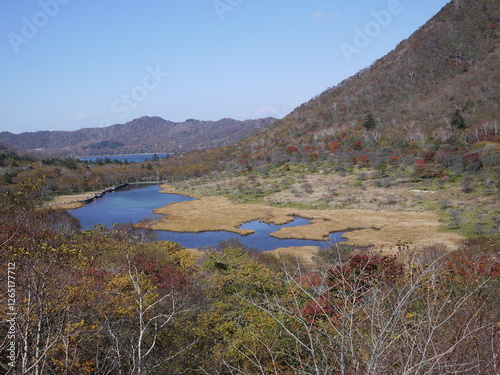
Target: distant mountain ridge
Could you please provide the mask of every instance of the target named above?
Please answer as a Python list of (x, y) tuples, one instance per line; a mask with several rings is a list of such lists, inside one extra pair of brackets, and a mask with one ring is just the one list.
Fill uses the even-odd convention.
[(183, 122), (172, 122), (159, 117), (148, 117), (144, 116), (124, 124), (118, 124), (102, 128), (86, 128), (73, 131), (41, 131), (16, 134), (5, 132), (0, 132), (0, 142), (7, 144), (20, 151), (31, 152), (35, 151), (48, 154), (81, 156), (155, 152), (164, 152), (168, 153), (207, 149), (215, 147), (228, 146), (249, 136), (274, 122), (275, 118), (268, 118), (240, 121), (227, 118), (216, 121), (205, 121), (190, 119)]

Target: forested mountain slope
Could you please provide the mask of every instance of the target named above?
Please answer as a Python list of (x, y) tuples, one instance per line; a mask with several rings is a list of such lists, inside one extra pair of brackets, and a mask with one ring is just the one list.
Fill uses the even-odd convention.
[[(449, 2), (441, 11), (394, 50), (354, 76), (327, 90), (296, 109), (289, 115), (236, 146), (229, 158), (234, 160), (234, 153), (250, 162), (259, 164), (259, 160), (271, 160), (278, 163), (289, 161), (291, 155), (315, 159), (327, 153), (339, 151), (348, 152), (354, 149), (370, 149), (368, 153), (387, 154), (392, 151), (404, 152), (410, 149), (468, 148), (475, 142), (493, 140), (500, 134), (499, 122), (500, 112), (500, 2), (493, 0), (474, 1), (461, 0)], [(374, 155), (367, 155), (372, 163), (376, 161)]]

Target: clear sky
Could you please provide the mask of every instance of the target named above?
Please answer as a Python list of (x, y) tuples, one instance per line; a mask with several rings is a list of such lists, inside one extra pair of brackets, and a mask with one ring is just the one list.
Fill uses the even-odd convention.
[(69, 130), (123, 123), (142, 116), (160, 116), (171, 121), (182, 121), (186, 119), (215, 120), (226, 117), (242, 120), (269, 116), (282, 117), (307, 100), (371, 64), (409, 36), (442, 8), (449, 0), (158, 0), (3, 0), (0, 5), (0, 131), (20, 132), (42, 130)]

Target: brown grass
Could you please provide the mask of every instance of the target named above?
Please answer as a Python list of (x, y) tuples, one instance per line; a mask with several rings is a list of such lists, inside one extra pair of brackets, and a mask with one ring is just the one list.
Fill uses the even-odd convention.
[(385, 211), (355, 210), (305, 210), (290, 208), (280, 208), (259, 204), (237, 204), (224, 197), (202, 197), (197, 200), (172, 204), (154, 211), (154, 213), (165, 216), (157, 221), (142, 224), (142, 226), (157, 230), (167, 230), (179, 232), (197, 232), (222, 230), (246, 235), (254, 231), (238, 228), (241, 224), (255, 220), (261, 220), (267, 223), (284, 224), (293, 221), (295, 216), (312, 219), (309, 225), (281, 229), (271, 235), (280, 238), (288, 238), (318, 240), (327, 240), (330, 232), (345, 232), (344, 237), (348, 239), (348, 243), (360, 246), (372, 246), (378, 249), (382, 249), (393, 245), (399, 240), (418, 245), (425, 245), (435, 243), (442, 243), (451, 246), (463, 238), (455, 234), (438, 232), (439, 222), (437, 215), (427, 212)]
[(227, 231), (245, 235), (253, 233), (252, 230), (238, 228), (241, 224), (255, 220), (262, 220), (267, 223), (284, 224), (294, 220), (287, 212), (269, 206), (258, 204), (235, 204), (223, 197), (204, 197), (197, 200), (172, 204), (152, 211), (156, 214), (164, 215), (163, 219), (142, 225), (151, 229), (160, 230), (167, 230), (181, 232)]
[[(303, 204), (311, 206), (321, 205), (329, 208), (338, 209), (385, 210), (412, 211), (418, 211), (415, 194), (410, 191), (410, 186), (406, 184), (393, 185), (389, 187), (376, 186), (375, 180), (360, 180), (354, 175), (341, 176), (327, 174), (329, 175), (307, 175), (299, 182), (295, 183), (288, 189), (270, 195), (265, 198), (265, 201), (274, 204)], [(305, 186), (312, 186), (309, 191), (305, 189)], [(360, 187), (354, 187), (354, 183), (359, 183)], [(368, 179), (372, 174), (366, 173)]]
[(301, 247), (296, 247), (278, 248), (268, 252), (273, 255), (279, 259), (282, 256), (290, 256), (295, 257), (301, 262), (306, 265), (314, 265), (313, 256), (315, 255), (319, 248), (315, 246), (305, 246)]

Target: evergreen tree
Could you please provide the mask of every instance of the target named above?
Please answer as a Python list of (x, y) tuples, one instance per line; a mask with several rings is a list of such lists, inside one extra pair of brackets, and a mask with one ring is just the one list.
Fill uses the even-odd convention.
[(465, 121), (460, 112), (457, 108), (451, 118), (451, 125), (456, 129), (466, 129), (467, 127), (467, 125), (465, 123)]
[(366, 118), (363, 124), (364, 127), (369, 130), (374, 129), (376, 126), (376, 121), (372, 113), (369, 113)]

